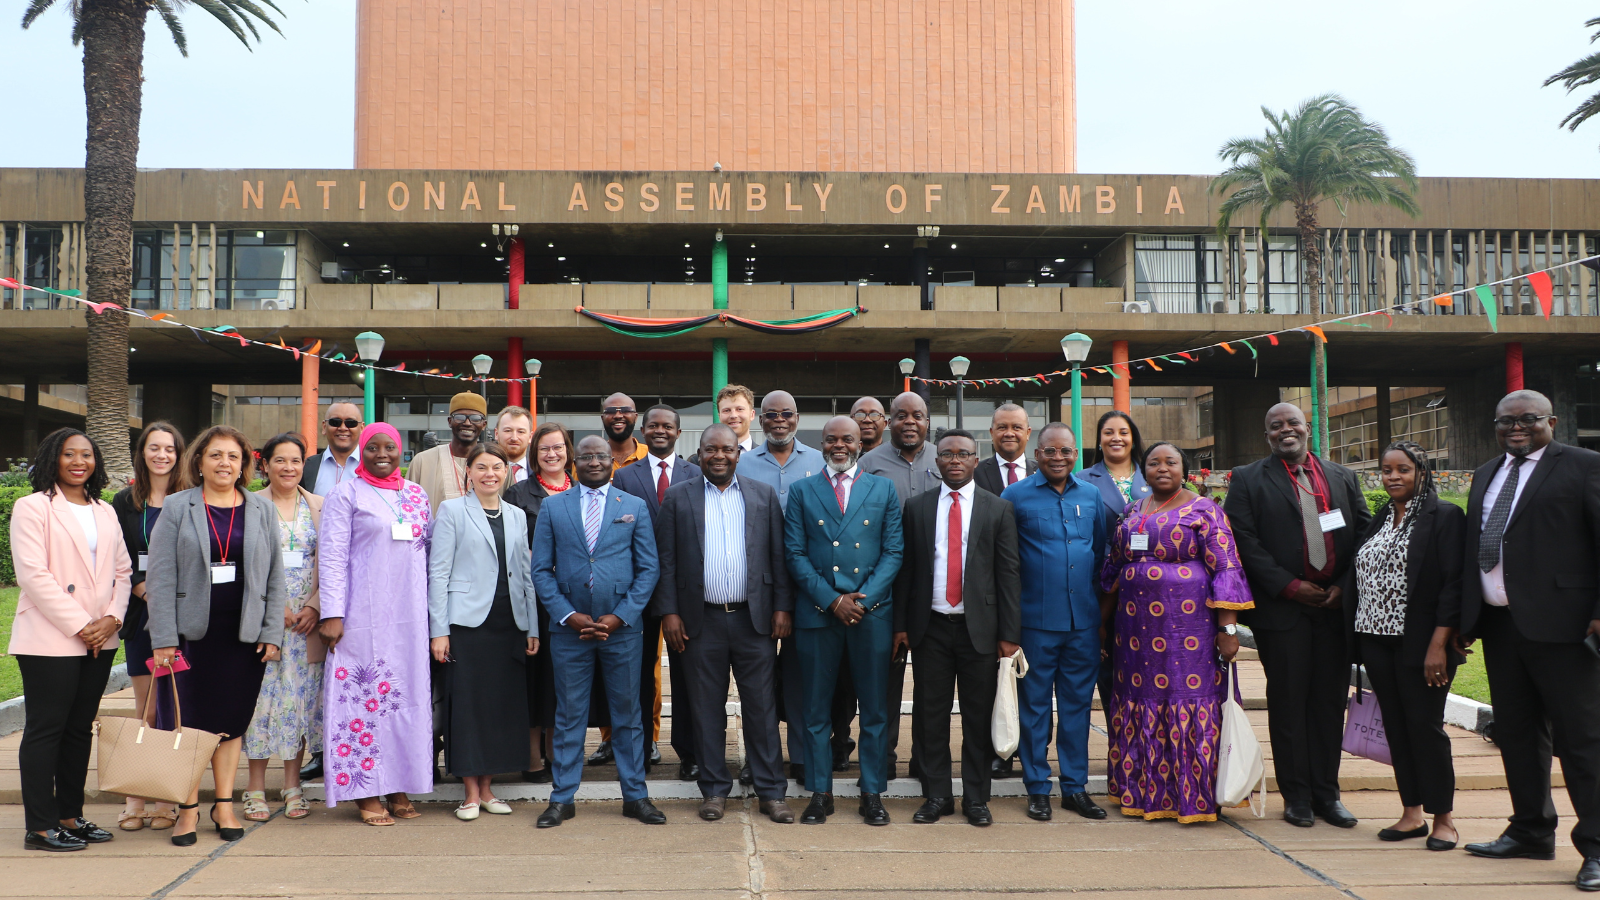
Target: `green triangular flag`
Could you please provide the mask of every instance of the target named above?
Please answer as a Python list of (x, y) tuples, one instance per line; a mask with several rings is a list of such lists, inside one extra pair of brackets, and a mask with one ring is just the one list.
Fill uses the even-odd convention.
[(1497, 333), (1497, 318), (1498, 314), (1497, 301), (1489, 285), (1478, 285), (1474, 290), (1479, 299), (1492, 330)]
[(1240, 340), (1236, 342), (1245, 346), (1250, 352), (1253, 358), (1258, 358), (1258, 354), (1255, 348), (1246, 340)]

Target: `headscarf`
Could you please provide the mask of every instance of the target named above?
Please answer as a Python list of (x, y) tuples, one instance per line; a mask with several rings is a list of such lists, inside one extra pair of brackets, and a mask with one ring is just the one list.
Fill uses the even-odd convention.
[(355, 473), (358, 477), (375, 487), (390, 490), (398, 490), (403, 486), (404, 480), (399, 471), (399, 466), (388, 478), (379, 478), (366, 469), (364, 462), (364, 451), (370, 440), (375, 437), (386, 435), (394, 441), (398, 448), (402, 443), (398, 431), (391, 425), (379, 421), (366, 426), (361, 433), (358, 442), (358, 451), (362, 459)]

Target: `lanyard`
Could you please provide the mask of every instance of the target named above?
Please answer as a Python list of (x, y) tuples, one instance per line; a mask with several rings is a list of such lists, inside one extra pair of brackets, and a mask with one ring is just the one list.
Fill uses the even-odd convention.
[(149, 543), (148, 512), (148, 503), (141, 509), (141, 529), (145, 548), (148, 549)]
[(221, 558), (220, 564), (226, 565), (227, 561), (229, 541), (232, 536), (236, 513), (239, 506), (230, 507), (228, 539), (224, 539), (218, 531), (212, 516), (211, 507), (207, 504), (207, 518), (213, 534), (216, 538)]
[[(1182, 492), (1181, 487), (1173, 496), (1160, 507), (1152, 512), (1146, 512), (1136, 528), (1137, 532), (1143, 534), (1146, 532), (1146, 526), (1148, 521), (1152, 516), (1157, 515), (1164, 511), (1175, 501), (1181, 498)], [(1142, 505), (1147, 509), (1151, 498), (1147, 498), (1142, 501)]]
[[(396, 522), (404, 522), (403, 513), (382, 494), (376, 487), (367, 482), (363, 482), (373, 491), (396, 516)], [(398, 497), (398, 490), (396, 492)]]
[(1295, 485), (1297, 492), (1303, 491), (1311, 494), (1320, 506), (1322, 512), (1328, 512), (1331, 508), (1329, 501), (1324, 495), (1315, 490), (1315, 483), (1311, 476), (1311, 471), (1309, 463), (1303, 465), (1308, 482), (1311, 486), (1310, 491), (1296, 479), (1293, 471), (1284, 460), (1279, 459), (1289, 477), (1291, 483)]
[(303, 497), (297, 496), (294, 512), (292, 519), (285, 521), (279, 513), (279, 520), (284, 526), (289, 538), (289, 551), (294, 552), (296, 543), (296, 535), (294, 527), (298, 520), (298, 516), (301, 506), (305, 501)]

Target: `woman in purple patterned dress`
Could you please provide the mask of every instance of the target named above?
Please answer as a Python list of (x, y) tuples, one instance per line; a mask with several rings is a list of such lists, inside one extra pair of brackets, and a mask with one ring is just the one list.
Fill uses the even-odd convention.
[(1186, 458), (1172, 443), (1158, 442), (1147, 450), (1142, 470), (1152, 496), (1128, 505), (1116, 530), (1102, 577), (1103, 588), (1114, 597), (1114, 681), (1109, 721), (1108, 795), (1120, 803), (1122, 814), (1150, 819), (1173, 818), (1183, 824), (1217, 819), (1215, 789), (1221, 706), (1227, 682), (1221, 660), (1232, 661), (1239, 647), (1231, 630), (1239, 610), (1254, 606), (1227, 520), (1219, 505), (1184, 489)]
[(385, 826), (420, 815), (407, 795), (432, 792), (434, 761), (428, 643), (427, 552), (431, 526), (427, 496), (418, 485), (399, 476), (400, 440), (393, 426), (375, 422), (362, 432), (359, 443), (361, 462), (354, 479), (339, 485), (325, 500), (319, 539), (320, 633), (330, 649), (324, 666), (324, 746), (326, 803), (331, 807), (341, 800), (355, 800), (364, 823)]

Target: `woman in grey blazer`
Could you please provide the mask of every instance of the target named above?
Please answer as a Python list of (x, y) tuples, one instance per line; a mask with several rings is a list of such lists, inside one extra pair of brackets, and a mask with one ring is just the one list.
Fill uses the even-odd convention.
[(467, 480), (473, 492), (442, 503), (437, 511), (429, 560), (429, 613), (432, 656), (445, 667), (443, 719), (447, 770), (463, 779), (466, 797), (456, 811), (457, 818), (471, 822), (483, 811), (503, 815), (513, 810), (491, 793), (493, 775), (527, 770), (530, 759), (525, 665), (539, 645), (526, 513), (511, 503), (503, 502), (499, 492), (507, 477), (509, 463), (505, 451), (493, 443), (476, 445), (467, 455)]
[[(165, 669), (180, 652), (190, 669), (174, 675), (185, 725), (224, 736), (211, 760), (217, 798), (209, 815), (223, 840), (238, 841), (244, 833), (231, 801), (242, 741), (252, 719), (267, 662), (279, 659), (284, 623), (285, 579), (278, 539), (277, 515), (271, 502), (247, 489), (253, 469), (253, 450), (244, 435), (229, 426), (215, 426), (203, 432), (187, 450), (183, 464), (189, 483), (200, 486), (169, 495), (149, 539), (146, 597), (155, 666)], [(171, 837), (173, 844), (188, 847), (196, 842), (199, 784), (187, 804), (183, 804)], [(152, 671), (160, 721), (170, 728), (174, 721), (171, 689), (161, 690), (158, 671)]]

